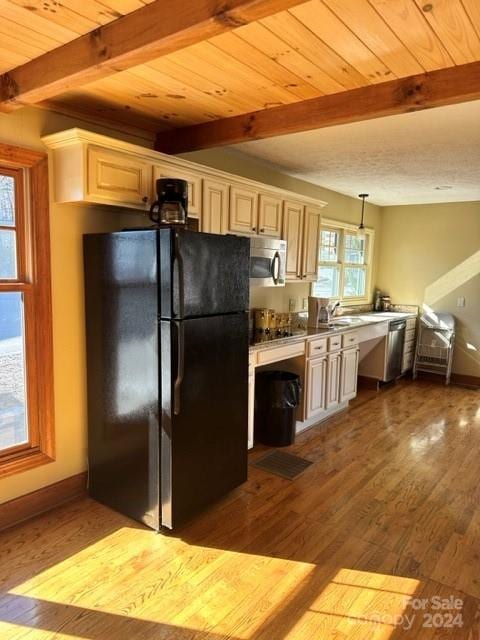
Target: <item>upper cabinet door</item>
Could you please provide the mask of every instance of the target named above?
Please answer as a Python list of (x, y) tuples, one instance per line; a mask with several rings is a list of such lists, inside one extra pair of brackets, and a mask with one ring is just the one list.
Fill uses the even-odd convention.
[(303, 243), (302, 272), (303, 278), (307, 281), (316, 281), (317, 277), (318, 259), (320, 228), (320, 209), (307, 205), (305, 208), (303, 234)]
[(258, 233), (265, 235), (279, 238), (281, 236), (282, 228), (282, 206), (283, 202), (281, 198), (270, 195), (260, 194), (259, 204), (258, 227), (259, 225)]
[(188, 215), (191, 217), (200, 217), (202, 209), (202, 176), (194, 172), (186, 171), (165, 165), (154, 165), (154, 192), (156, 187), (156, 180), (160, 178), (173, 178), (186, 180), (188, 184)]
[(127, 154), (98, 147), (92, 146), (88, 148), (87, 165), (87, 199), (102, 203), (115, 204), (138, 208), (146, 208), (152, 195), (152, 164), (148, 162)]
[(286, 280), (298, 280), (302, 278), (301, 267), (302, 267), (301, 260), (302, 231), (303, 213), (304, 207), (300, 203), (289, 201), (284, 201), (284, 208), (282, 238), (287, 241)]
[(204, 232), (222, 234), (226, 233), (228, 217), (228, 201), (229, 191), (228, 184), (220, 181), (209, 179), (203, 180), (203, 198), (202, 209), (201, 230)]
[(230, 206), (228, 231), (253, 235), (258, 233), (257, 225), (258, 203), (258, 191), (233, 184), (230, 190)]

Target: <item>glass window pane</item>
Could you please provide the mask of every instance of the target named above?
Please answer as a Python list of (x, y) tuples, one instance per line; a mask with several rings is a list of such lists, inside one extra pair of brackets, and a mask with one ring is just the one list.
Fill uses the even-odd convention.
[(17, 277), (16, 256), (16, 232), (8, 230), (0, 230), (0, 279), (14, 279)]
[(365, 263), (365, 238), (360, 238), (356, 235), (347, 233), (345, 234), (344, 253), (344, 260), (346, 263), (363, 264)]
[(13, 176), (0, 175), (0, 226), (15, 226), (15, 184)]
[(28, 441), (26, 413), (24, 330), (22, 294), (17, 292), (0, 293), (0, 450), (21, 444)]
[(322, 265), (319, 269), (318, 278), (313, 287), (314, 295), (320, 297), (338, 297), (339, 289), (339, 268)]
[(321, 230), (320, 237), (320, 261), (334, 262), (338, 262), (338, 233), (335, 231), (329, 230)]
[(344, 267), (344, 274), (343, 297), (359, 297), (365, 295), (365, 285), (366, 281), (364, 268), (356, 267)]

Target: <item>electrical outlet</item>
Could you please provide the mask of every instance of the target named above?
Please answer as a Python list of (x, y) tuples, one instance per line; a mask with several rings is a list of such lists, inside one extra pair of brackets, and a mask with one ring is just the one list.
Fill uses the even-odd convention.
[(465, 297), (463, 296), (457, 298), (457, 307), (465, 307)]
[(303, 298), (303, 310), (307, 310), (308, 308), (308, 298)]
[(296, 299), (292, 298), (290, 298), (289, 301), (289, 310), (290, 312), (294, 312), (296, 308)]

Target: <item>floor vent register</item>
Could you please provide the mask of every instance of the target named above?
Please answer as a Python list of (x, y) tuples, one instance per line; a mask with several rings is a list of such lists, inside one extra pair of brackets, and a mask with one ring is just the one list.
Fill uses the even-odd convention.
[(278, 450), (268, 453), (259, 459), (250, 464), (255, 467), (287, 479), (293, 480), (305, 471), (313, 462), (300, 457)]

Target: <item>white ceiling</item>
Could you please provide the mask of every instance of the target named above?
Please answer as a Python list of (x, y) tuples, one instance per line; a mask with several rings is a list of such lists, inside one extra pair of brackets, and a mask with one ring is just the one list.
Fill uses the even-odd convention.
[[(230, 148), (262, 160), (280, 171), (332, 190), (355, 197), (362, 192), (369, 192), (370, 201), (381, 206), (409, 204), (470, 201), (480, 200), (480, 101), (466, 103), (411, 113), (238, 144)], [(448, 185), (451, 189), (434, 189)]]

